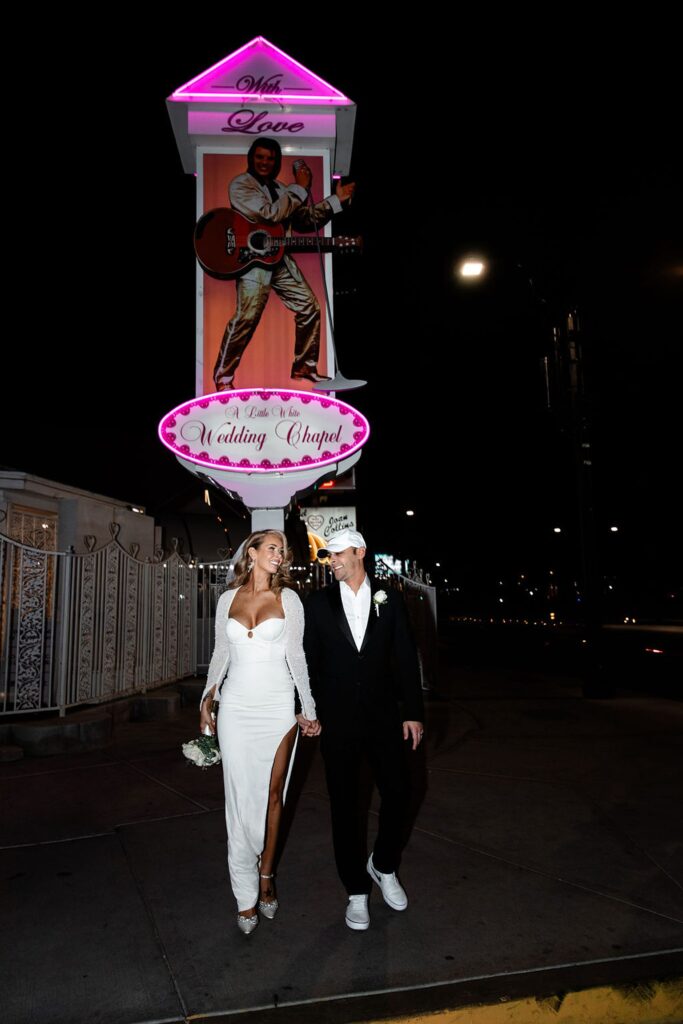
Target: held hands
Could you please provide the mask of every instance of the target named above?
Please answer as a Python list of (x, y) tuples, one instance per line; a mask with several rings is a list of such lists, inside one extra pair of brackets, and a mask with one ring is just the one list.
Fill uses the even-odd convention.
[(403, 724), (403, 736), (404, 740), (412, 739), (412, 750), (415, 751), (420, 743), (423, 737), (424, 728), (422, 723), (418, 721), (405, 721)]
[(306, 737), (313, 737), (318, 736), (321, 732), (322, 728), (318, 720), (308, 720), (301, 714), (297, 714), (296, 718), (301, 730), (302, 735)]

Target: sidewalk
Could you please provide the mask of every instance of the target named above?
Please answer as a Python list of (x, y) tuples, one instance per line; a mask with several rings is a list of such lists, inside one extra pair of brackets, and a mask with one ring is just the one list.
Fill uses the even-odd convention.
[(343, 923), (345, 896), (335, 875), (322, 766), (315, 742), (301, 743), (289, 802), (290, 828), (277, 876), (281, 911), (273, 922), (264, 920), (248, 940), (238, 932), (227, 876), (221, 770), (201, 771), (185, 765), (179, 745), (196, 733), (196, 710), (184, 709), (166, 721), (116, 723), (113, 744), (104, 750), (28, 759), (1, 766), (3, 910), (5, 949), (0, 975), (4, 1024), (139, 1024), (166, 1021), (332, 1022), (369, 1021), (480, 1003), (498, 1004), (522, 995), (563, 1000), (559, 993), (594, 985), (629, 984), (683, 975), (683, 825), (680, 812), (683, 770), (683, 703), (647, 697), (585, 702), (571, 682), (508, 672), (451, 672), (450, 698), (429, 703), (426, 756), (414, 759), (416, 791), (423, 794), (400, 873), (411, 903), (404, 914), (393, 913), (373, 892), (369, 932), (353, 933)]

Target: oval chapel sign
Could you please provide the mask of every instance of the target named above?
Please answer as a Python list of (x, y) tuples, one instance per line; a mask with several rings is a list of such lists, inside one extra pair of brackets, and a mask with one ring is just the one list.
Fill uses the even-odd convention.
[(175, 455), (203, 466), (248, 473), (285, 472), (299, 471), (338, 462), (350, 456), (365, 444), (370, 433), (368, 420), (351, 406), (328, 395), (276, 389), (230, 391), (191, 400), (174, 409), (163, 418), (159, 426), (159, 438)]

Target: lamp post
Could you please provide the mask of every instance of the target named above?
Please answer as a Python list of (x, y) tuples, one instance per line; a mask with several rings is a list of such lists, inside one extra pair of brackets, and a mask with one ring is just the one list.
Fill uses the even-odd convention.
[[(546, 408), (555, 418), (561, 432), (567, 436), (570, 442), (573, 465), (578, 566), (581, 594), (581, 617), (591, 659), (584, 681), (584, 696), (608, 696), (602, 676), (602, 659), (600, 654), (601, 592), (598, 573), (594, 520), (589, 405), (586, 388), (580, 316), (575, 308), (552, 310), (544, 297), (538, 292), (533, 278), (522, 264), (514, 263), (515, 269), (521, 272), (537, 307), (542, 311), (549, 328), (542, 358), (542, 366)], [(480, 254), (471, 254), (459, 262), (455, 274), (463, 285), (474, 286), (486, 276), (490, 265), (488, 260)]]
[(556, 415), (561, 430), (568, 434), (570, 440), (574, 467), (579, 564), (579, 575), (583, 600), (583, 620), (589, 642), (597, 646), (600, 623), (600, 590), (598, 574), (593, 501), (592, 466), (589, 409), (586, 391), (580, 321), (577, 311), (572, 309), (564, 315), (553, 329), (551, 352), (543, 357), (546, 384), (547, 408)]

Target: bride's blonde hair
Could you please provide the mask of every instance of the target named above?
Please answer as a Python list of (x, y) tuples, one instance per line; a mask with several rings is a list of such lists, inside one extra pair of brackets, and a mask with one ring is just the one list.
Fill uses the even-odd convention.
[(288, 571), (293, 557), (284, 533), (275, 529), (252, 532), (243, 544), (241, 556), (234, 565), (234, 577), (230, 584), (228, 589), (235, 589), (245, 584), (249, 578), (253, 563), (249, 553), (250, 548), (258, 549), (267, 537), (273, 535), (279, 538), (284, 553), (282, 561), (278, 569), (271, 577), (270, 587), (276, 595), (279, 595), (283, 587), (295, 585)]

